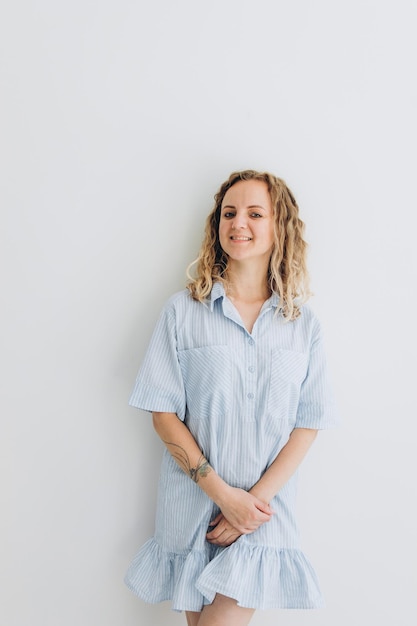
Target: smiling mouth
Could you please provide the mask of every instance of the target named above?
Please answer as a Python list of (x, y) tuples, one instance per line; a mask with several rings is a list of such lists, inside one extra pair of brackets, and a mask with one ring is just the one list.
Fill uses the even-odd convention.
[(237, 236), (231, 236), (230, 239), (234, 241), (251, 241), (252, 239), (251, 237)]

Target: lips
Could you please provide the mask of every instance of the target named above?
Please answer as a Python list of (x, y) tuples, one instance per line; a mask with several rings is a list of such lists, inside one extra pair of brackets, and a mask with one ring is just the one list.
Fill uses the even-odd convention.
[(230, 239), (234, 241), (251, 241), (252, 239), (251, 237), (237, 236), (231, 236)]

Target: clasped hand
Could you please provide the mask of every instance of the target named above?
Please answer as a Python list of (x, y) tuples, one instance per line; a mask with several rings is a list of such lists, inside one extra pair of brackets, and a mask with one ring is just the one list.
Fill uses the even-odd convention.
[(227, 546), (234, 542), (237, 538), (243, 534), (248, 534), (253, 532), (263, 524), (271, 519), (273, 511), (268, 504), (260, 500), (252, 494), (238, 488), (232, 488), (227, 495), (226, 502), (221, 505), (221, 511), (209, 525), (216, 527), (207, 534), (207, 540), (214, 545)]

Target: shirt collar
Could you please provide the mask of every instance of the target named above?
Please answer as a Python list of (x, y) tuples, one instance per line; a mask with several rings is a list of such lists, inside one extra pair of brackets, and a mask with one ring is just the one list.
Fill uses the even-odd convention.
[(213, 311), (215, 301), (221, 298), (225, 297), (225, 292), (224, 288), (223, 283), (222, 283), (218, 281), (213, 284), (213, 286), (209, 297), (210, 305), (210, 310)]
[[(213, 286), (209, 298), (209, 302), (210, 310), (213, 311), (214, 303), (220, 298), (224, 298), (226, 294), (225, 295), (225, 290), (222, 282), (218, 281), (213, 284)], [(267, 302), (269, 306), (275, 308), (279, 306), (279, 297), (275, 292), (270, 297), (266, 302)]]

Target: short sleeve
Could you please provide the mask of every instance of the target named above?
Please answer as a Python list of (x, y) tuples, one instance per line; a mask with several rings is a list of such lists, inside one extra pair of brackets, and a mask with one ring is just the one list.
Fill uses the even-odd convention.
[(315, 318), (313, 326), (309, 362), (306, 376), (301, 387), (295, 427), (303, 428), (320, 429), (332, 428), (337, 426), (339, 422), (339, 416), (336, 407), (328, 370), (325, 352), (324, 348), (322, 331), (319, 323)]
[(130, 405), (146, 411), (165, 412), (175, 413), (183, 421), (185, 417), (185, 395), (184, 386), (178, 359), (177, 349), (176, 318), (174, 305), (168, 303), (163, 310), (159, 318), (153, 333), (143, 362), (136, 379), (135, 385), (129, 400)]

